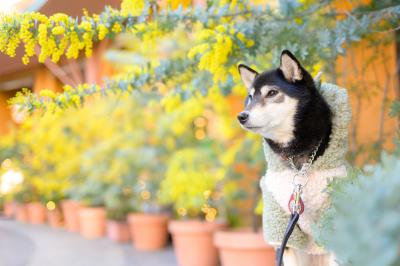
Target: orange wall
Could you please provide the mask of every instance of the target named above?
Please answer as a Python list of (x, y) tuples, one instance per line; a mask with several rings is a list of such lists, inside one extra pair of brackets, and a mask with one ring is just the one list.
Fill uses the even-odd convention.
[(2, 134), (6, 134), (10, 128), (13, 124), (11, 117), (11, 113), (9, 108), (8, 107), (7, 102), (9, 98), (13, 96), (15, 92), (8, 92), (10, 91), (2, 92), (0, 90), (0, 135)]
[(339, 57), (337, 61), (337, 66), (338, 78), (337, 83), (349, 90), (353, 116), (352, 123), (350, 129), (350, 144), (353, 151), (359, 149), (361, 145), (367, 146), (381, 138), (385, 139), (384, 147), (389, 148), (393, 147), (393, 139), (396, 133), (397, 123), (397, 119), (388, 116), (390, 104), (394, 99), (398, 99), (398, 78), (396, 74), (396, 46), (394, 42), (373, 47), (369, 46), (366, 40), (354, 45), (347, 50), (346, 56)]
[[(389, 149), (393, 148), (393, 140), (396, 134), (398, 127), (398, 120), (388, 116), (389, 110), (390, 102), (399, 98), (399, 90), (398, 77), (396, 73), (396, 61), (399, 55), (396, 55), (396, 49), (395, 36), (381, 33), (375, 33), (371, 36), (368, 36), (369, 41), (365, 40), (351, 45), (346, 51), (346, 55), (338, 58), (336, 68), (338, 75), (337, 83), (342, 86), (348, 89), (350, 96), (350, 101), (352, 108), (353, 115), (350, 130), (350, 149), (355, 153), (366, 150), (370, 153), (375, 150), (374, 144), (380, 141), (385, 149)], [(337, 11), (344, 13), (351, 11), (355, 7), (370, 4), (372, 0), (340, 0), (332, 2), (334, 7)], [(369, 158), (357, 158), (356, 162), (360, 163)], [(376, 46), (369, 45), (374, 41), (382, 43)], [(337, 19), (341, 19), (346, 16), (342, 16)], [(386, 43), (382, 42), (386, 39)]]
[(49, 70), (45, 67), (43, 66), (38, 69), (37, 70), (35, 74), (35, 80), (33, 88), (33, 92), (37, 93), (41, 90), (44, 89), (51, 90), (59, 92), (62, 91), (62, 85), (58, 80), (57, 78), (53, 76)]

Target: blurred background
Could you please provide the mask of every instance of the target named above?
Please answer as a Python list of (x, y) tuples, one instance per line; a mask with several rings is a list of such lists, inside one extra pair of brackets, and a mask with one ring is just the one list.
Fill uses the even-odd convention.
[[(261, 138), (241, 130), (235, 116), (242, 110), (246, 92), (236, 70), (237, 63), (245, 63), (261, 71), (277, 66), (282, 49), (290, 49), (313, 76), (322, 71), (322, 80), (347, 88), (353, 117), (349, 128), (349, 149), (347, 157), (351, 174), (350, 181), (337, 185), (338, 194), (320, 235), (321, 244), (334, 251), (341, 262), (356, 265), (395, 265), (399, 264), (400, 198), (395, 192), (399, 187), (398, 139), (400, 82), (400, 3), (396, 1), (351, 0), (343, 1), (270, 1), (266, 0), (240, 1), (171, 0), (141, 1), (14, 0), (1, 2), (0, 59), (0, 197), (3, 216), (0, 223), (0, 265), (166, 265), (197, 266), (273, 265), (274, 250), (263, 242), (260, 230), (262, 206), (258, 183), (266, 168)], [(345, 209), (349, 198), (360, 205), (359, 211)], [(363, 237), (352, 236), (355, 224)], [(371, 218), (360, 209), (370, 210)], [(357, 249), (364, 246), (363, 255)]]

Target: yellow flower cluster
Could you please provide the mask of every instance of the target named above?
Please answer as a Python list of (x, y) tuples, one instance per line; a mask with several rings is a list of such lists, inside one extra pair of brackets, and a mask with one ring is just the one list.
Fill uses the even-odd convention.
[(198, 66), (200, 70), (206, 70), (212, 73), (215, 84), (220, 81), (226, 81), (228, 73), (236, 76), (236, 66), (231, 62), (229, 62), (229, 56), (238, 50), (238, 45), (234, 42), (240, 42), (248, 47), (254, 46), (254, 41), (247, 39), (243, 33), (237, 32), (233, 28), (229, 26), (231, 24), (219, 25), (213, 29), (200, 29), (195, 35), (198, 44), (189, 51), (188, 56), (191, 59), (198, 57), (199, 61)]
[(121, 4), (121, 11), (122, 15), (126, 16), (127, 15), (140, 16), (143, 11), (145, 7), (145, 1), (143, 0), (123, 0)]
[(22, 40), (24, 44), (25, 53), (22, 59), (22, 60), (24, 64), (28, 64), (29, 62), (29, 58), (32, 57), (35, 53), (35, 46), (36, 42), (30, 29), (33, 26), (31, 21), (28, 19), (24, 18), (22, 22), (21, 23), (20, 35)]
[[(127, 30), (125, 24), (128, 15), (138, 16), (144, 14), (148, 3), (144, 0), (124, 0), (121, 4), (121, 10), (115, 10), (111, 8), (98, 15), (89, 16), (86, 11), (79, 23), (79, 21), (60, 13), (49, 17), (35, 12), (20, 14), (4, 15), (0, 22), (0, 51), (10, 56), (15, 56), (15, 50), (22, 42), (26, 50), (22, 60), (24, 64), (29, 63), (29, 59), (37, 53), (39, 62), (43, 62), (48, 58), (55, 62), (59, 61), (61, 56), (65, 54), (66, 58), (77, 58), (82, 50), (86, 56), (92, 56), (93, 41), (102, 40)], [(219, 25), (212, 29), (195, 30), (194, 35), (199, 44), (189, 51), (189, 58), (200, 56), (198, 66), (200, 70), (210, 71), (214, 76), (214, 82), (225, 81), (228, 74), (234, 71), (228, 59), (238, 48), (237, 41), (251, 48), (255, 42), (246, 38), (243, 33), (235, 32), (227, 17), (225, 25)], [(155, 40), (160, 38), (163, 33), (159, 28), (156, 20), (143, 24), (137, 24), (128, 31), (142, 36), (144, 44), (155, 43)], [(240, 1), (224, 1), (219, 1), (220, 6), (229, 5), (229, 10), (236, 11), (243, 9), (245, 5)], [(168, 4), (173, 8), (180, 5), (187, 6), (190, 1), (169, 1)], [(40, 47), (35, 50), (36, 44)]]
[(90, 22), (88, 21), (82, 21), (78, 27), (78, 29), (84, 32), (82, 35), (83, 42), (82, 42), (78, 48), (81, 49), (85, 48), (85, 54), (88, 58), (89, 57), (92, 55), (93, 41), (93, 35), (95, 34), (92, 28), (92, 26)]
[[(173, 203), (175, 209), (183, 216), (187, 214), (192, 217), (199, 216), (203, 211), (207, 216), (210, 210), (207, 204), (209, 200), (206, 190), (211, 193), (216, 191), (218, 183), (222, 181), (225, 176), (225, 169), (219, 166), (218, 163), (213, 164), (213, 160), (210, 160), (210, 156), (213, 156), (207, 148), (207, 150), (197, 147), (195, 148), (186, 148), (175, 152), (169, 162), (168, 168), (165, 179), (161, 183), (160, 201), (165, 204), (169, 204)], [(210, 215), (211, 217), (214, 211), (211, 211)]]
[(112, 32), (117, 33), (121, 32), (122, 31), (122, 27), (120, 23), (119, 22), (115, 22), (113, 25), (112, 30), (111, 28)]
[[(2, 15), (0, 22), (0, 51), (14, 58), (16, 49), (23, 42), (25, 51), (22, 60), (24, 64), (28, 64), (31, 57), (37, 54), (39, 62), (44, 62), (48, 57), (54, 62), (58, 62), (61, 56), (65, 54), (67, 58), (78, 58), (80, 51), (84, 50), (86, 57), (92, 56), (93, 42), (97, 40), (102, 40), (107, 37), (109, 32), (119, 33), (124, 30), (122, 23), (125, 17), (121, 16), (121, 11), (109, 8), (107, 15), (97, 15), (89, 16), (86, 11), (84, 16), (82, 17), (80, 22), (72, 18), (65, 14), (58, 13), (49, 17), (36, 12), (31, 12), (20, 14)], [(36, 44), (40, 48), (35, 50)]]
[(176, 9), (180, 6), (184, 7), (185, 8), (191, 5), (193, 1), (191, 0), (166, 0), (167, 3), (166, 3), (170, 8), (174, 10), (175, 9)]
[(199, 62), (198, 66), (200, 70), (209, 70), (213, 75), (215, 84), (219, 81), (225, 81), (227, 77), (227, 72), (225, 64), (228, 62), (229, 55), (233, 52), (234, 46), (233, 40), (229, 34), (227, 34), (226, 28), (220, 24), (215, 30), (205, 29), (202, 30), (196, 34), (196, 40), (201, 43), (189, 51), (188, 55), (191, 59), (198, 55), (200, 56)]
[(41, 90), (39, 93), (40, 96), (42, 97), (46, 97), (52, 99), (54, 99), (56, 97), (56, 93), (54, 91), (50, 90), (43, 89), (45, 90)]
[(16, 53), (15, 52), (21, 41), (19, 36), (19, 32), (14, 28), (10, 26), (14, 24), (14, 20), (13, 16), (1, 15), (0, 18), (0, 52), (5, 53), (11, 57), (15, 57)]
[(98, 33), (98, 38), (99, 40), (103, 40), (107, 35), (109, 31), (107, 27), (103, 24), (99, 24), (97, 27)]

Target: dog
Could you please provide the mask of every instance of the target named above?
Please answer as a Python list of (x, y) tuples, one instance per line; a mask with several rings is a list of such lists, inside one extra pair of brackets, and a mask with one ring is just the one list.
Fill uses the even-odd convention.
[(280, 54), (280, 67), (260, 73), (241, 63), (238, 68), (242, 81), (247, 89), (247, 94), (244, 110), (238, 114), (237, 118), (242, 128), (248, 131), (261, 135), (264, 140), (264, 146), (268, 167), (266, 175), (261, 179), (260, 184), (263, 191), (264, 209), (263, 219), (264, 237), (267, 242), (278, 247), (282, 240), (287, 223), (289, 219), (290, 211), (287, 207), (289, 199), (293, 192), (293, 179), (297, 171), (314, 156), (308, 179), (302, 193), (305, 209), (288, 243), (288, 248), (284, 256), (284, 264), (300, 266), (335, 265), (334, 256), (316, 244), (313, 238), (313, 226), (318, 225), (319, 220), (330, 203), (326, 188), (333, 178), (347, 176), (344, 156), (347, 150), (347, 128), (350, 118), (350, 113), (347, 94), (345, 90), (331, 84), (322, 84), (321, 89), (317, 88), (318, 84), (290, 51), (285, 50)]

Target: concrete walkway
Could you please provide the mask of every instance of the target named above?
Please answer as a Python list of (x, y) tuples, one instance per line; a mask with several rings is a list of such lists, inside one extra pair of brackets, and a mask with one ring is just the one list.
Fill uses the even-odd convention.
[(39, 226), (20, 223), (12, 220), (8, 220), (0, 218), (0, 266), (176, 266), (176, 260), (171, 246), (161, 251), (153, 252), (141, 252), (137, 251), (129, 244), (116, 244), (107, 239), (93, 240), (86, 240), (77, 234), (67, 232), (63, 230), (53, 229), (44, 225)]

